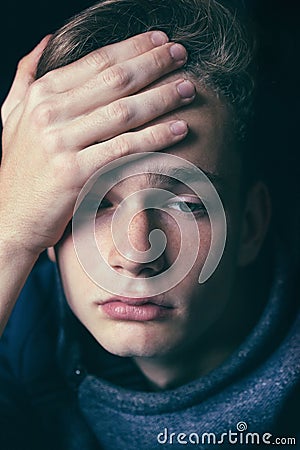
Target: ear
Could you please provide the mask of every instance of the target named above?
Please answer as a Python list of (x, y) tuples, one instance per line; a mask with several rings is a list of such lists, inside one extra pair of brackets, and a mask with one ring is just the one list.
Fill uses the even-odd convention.
[(262, 245), (269, 225), (271, 214), (271, 203), (269, 191), (267, 187), (264, 183), (259, 181), (255, 183), (249, 190), (247, 195), (246, 204), (243, 215), (242, 222), (242, 228), (240, 245), (238, 257), (238, 266), (245, 266), (253, 262), (257, 257)]
[(47, 250), (48, 257), (52, 262), (56, 262), (56, 257), (54, 249), (54, 247), (49, 247)]

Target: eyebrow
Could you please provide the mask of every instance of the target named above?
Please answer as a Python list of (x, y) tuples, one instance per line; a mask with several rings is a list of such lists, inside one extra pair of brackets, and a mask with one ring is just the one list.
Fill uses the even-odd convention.
[(195, 166), (195, 168), (191, 167), (169, 167), (161, 165), (155, 165), (147, 170), (131, 174), (129, 168), (129, 176), (127, 172), (127, 167), (122, 167), (118, 170), (112, 172), (108, 172), (105, 174), (114, 185), (129, 177), (136, 176), (145, 175), (149, 184), (152, 186), (158, 186), (162, 185), (171, 187), (186, 183), (190, 184), (201, 183), (205, 183), (207, 180), (199, 174), (199, 170), (211, 181), (213, 185), (220, 186), (224, 185), (224, 179), (218, 173), (204, 170)]
[(155, 171), (146, 173), (150, 184), (160, 184), (172, 186), (182, 183), (195, 183), (204, 182), (208, 181), (199, 173), (199, 169), (213, 184), (219, 185), (223, 185), (223, 180), (221, 176), (215, 172), (205, 171), (199, 168), (184, 167), (170, 168), (157, 167)]

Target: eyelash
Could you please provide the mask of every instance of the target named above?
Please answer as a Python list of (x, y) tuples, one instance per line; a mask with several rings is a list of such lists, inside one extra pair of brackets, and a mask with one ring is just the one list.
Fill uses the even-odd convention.
[[(182, 214), (188, 214), (192, 213), (194, 216), (198, 217), (202, 217), (207, 214), (206, 208), (205, 208), (204, 204), (200, 201), (190, 201), (186, 199), (177, 199), (179, 200), (174, 199), (173, 201), (167, 204), (167, 206), (177, 210), (177, 212), (181, 213)], [(179, 209), (174, 208), (175, 204), (179, 206)], [(181, 210), (180, 207), (184, 207)]]
[(98, 210), (99, 210), (112, 207), (112, 205), (105, 197), (101, 202), (98, 208)]
[[(195, 217), (202, 217), (207, 215), (207, 211), (204, 205), (201, 201), (191, 201), (181, 198), (183, 199), (174, 199), (170, 202), (162, 206), (165, 208), (170, 208), (175, 210), (181, 214), (188, 214), (192, 213)], [(103, 199), (103, 200), (99, 206), (98, 211), (111, 208), (113, 206), (107, 199)], [(178, 204), (178, 209), (174, 207)], [(180, 208), (183, 207), (183, 209)]]

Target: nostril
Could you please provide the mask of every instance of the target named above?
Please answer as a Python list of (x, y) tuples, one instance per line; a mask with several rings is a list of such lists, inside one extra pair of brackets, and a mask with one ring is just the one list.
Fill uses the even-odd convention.
[(158, 275), (159, 272), (158, 271), (151, 268), (145, 268), (140, 271), (139, 276), (141, 278), (148, 278), (152, 277), (156, 275)]
[(141, 263), (135, 263), (131, 261), (123, 259), (123, 264), (115, 264), (111, 265), (112, 269), (119, 273), (129, 277), (140, 278), (150, 278), (155, 276), (168, 269), (167, 268), (161, 259), (161, 261), (157, 260), (149, 263), (145, 263), (145, 266)]

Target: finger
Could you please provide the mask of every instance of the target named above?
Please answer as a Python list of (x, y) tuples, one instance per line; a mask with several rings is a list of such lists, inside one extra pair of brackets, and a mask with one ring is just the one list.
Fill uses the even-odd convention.
[(52, 92), (64, 92), (79, 86), (102, 71), (120, 62), (133, 58), (146, 52), (156, 47), (158, 47), (168, 42), (168, 38), (166, 34), (158, 30), (141, 34), (120, 42), (102, 47), (92, 52), (78, 60), (68, 65), (55, 70), (47, 77), (47, 81)]
[(126, 61), (115, 65), (105, 70), (88, 81), (84, 84), (76, 88), (61, 94), (58, 103), (63, 118), (74, 118), (92, 111), (96, 108), (137, 92), (168, 73), (181, 67), (186, 61), (187, 57), (187, 53), (184, 47), (180, 44), (169, 43)]
[(35, 76), (36, 68), (40, 57), (51, 36), (52, 35), (46, 35), (40, 42), (29, 54), (24, 57), (19, 61), (17, 71), (13, 83), (6, 99), (3, 104), (1, 112), (2, 118), (2, 123), (5, 124), (7, 118), (13, 109), (22, 101), (25, 96), (29, 86), (31, 85), (34, 80)]
[(150, 126), (144, 129), (123, 134), (103, 143), (97, 144), (85, 149), (77, 154), (77, 158), (81, 171), (82, 181), (84, 182), (98, 170), (106, 164), (116, 159), (130, 154), (157, 151), (167, 148), (181, 141), (188, 134), (188, 127), (185, 121), (180, 120), (161, 123)]
[(117, 101), (97, 110), (90, 114), (70, 122), (68, 126), (64, 126), (62, 140), (65, 146), (77, 150), (82, 149), (96, 142), (105, 141), (125, 132), (141, 126), (173, 110), (190, 103), (195, 98), (195, 90), (194, 86), (190, 81), (181, 79), (123, 99)]

